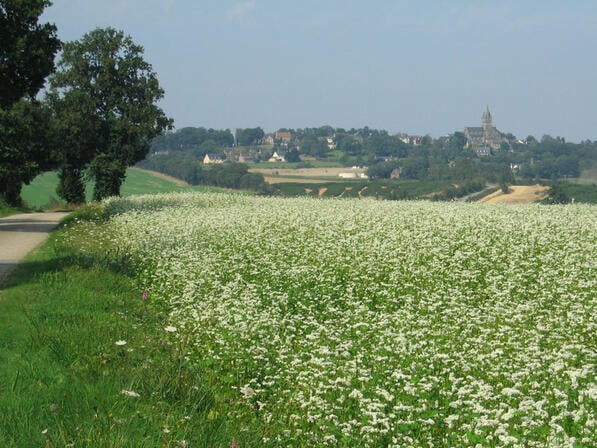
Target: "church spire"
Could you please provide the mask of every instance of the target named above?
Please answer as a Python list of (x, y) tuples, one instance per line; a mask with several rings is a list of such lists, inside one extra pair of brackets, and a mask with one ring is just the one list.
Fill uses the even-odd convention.
[(491, 114), (489, 110), (488, 105), (486, 105), (486, 108), (482, 116), (482, 125), (484, 128), (487, 127), (491, 127), (492, 125), (492, 119)]

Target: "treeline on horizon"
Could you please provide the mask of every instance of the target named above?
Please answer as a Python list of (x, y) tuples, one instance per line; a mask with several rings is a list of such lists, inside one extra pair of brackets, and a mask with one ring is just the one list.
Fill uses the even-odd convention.
[[(579, 178), (582, 170), (597, 166), (597, 142), (585, 141), (578, 143), (566, 142), (563, 138), (546, 135), (539, 140), (531, 136), (521, 141), (511, 134), (504, 134), (507, 140), (489, 156), (480, 156), (471, 148), (466, 148), (466, 138), (463, 132), (455, 132), (451, 135), (435, 139), (428, 136), (420, 137), (416, 143), (409, 142), (406, 134), (390, 135), (387, 131), (367, 128), (345, 129), (323, 126), (318, 128), (282, 129), (277, 132), (290, 132), (290, 140), (273, 139), (273, 145), (264, 145), (266, 134), (261, 128), (237, 129), (234, 135), (230, 129), (218, 130), (195, 127), (186, 127), (157, 138), (153, 141), (149, 157), (140, 166), (162, 172), (194, 184), (203, 184), (241, 188), (245, 185), (252, 185), (252, 189), (263, 191), (264, 187), (256, 176), (242, 180), (248, 173), (246, 165), (233, 163), (205, 166), (201, 163), (206, 153), (223, 156), (234, 154), (246, 154), (256, 163), (264, 162), (275, 152), (284, 156), (289, 163), (313, 158), (337, 162), (345, 166), (366, 166), (368, 175), (372, 180), (394, 178), (427, 181), (451, 181), (458, 185), (453, 192), (446, 192), (446, 199), (480, 190), (487, 184), (507, 185), (516, 183), (525, 184), (540, 182), (555, 183), (564, 179)], [(229, 172), (243, 175), (232, 185), (222, 185), (233, 181)], [(302, 162), (307, 167), (309, 162)], [(329, 147), (331, 141), (334, 149)]]

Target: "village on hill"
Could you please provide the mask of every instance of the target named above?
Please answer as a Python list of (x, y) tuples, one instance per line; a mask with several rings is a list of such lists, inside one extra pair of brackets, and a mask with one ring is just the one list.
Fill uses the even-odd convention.
[[(168, 174), (194, 184), (208, 184), (236, 188), (250, 187), (262, 192), (288, 191), (290, 183), (314, 184), (302, 189), (293, 188), (296, 194), (316, 188), (315, 182), (410, 181), (425, 184), (424, 195), (438, 199), (469, 197), (473, 193), (492, 193), (499, 188), (504, 193), (514, 192), (516, 184), (529, 185), (567, 181), (584, 177), (592, 178), (597, 160), (597, 142), (571, 143), (560, 137), (543, 136), (539, 139), (529, 135), (523, 139), (498, 129), (494, 124), (490, 109), (487, 105), (481, 114), (479, 126), (469, 126), (439, 138), (403, 133), (391, 134), (386, 131), (367, 127), (346, 129), (329, 126), (299, 129), (284, 128), (267, 134), (261, 127), (241, 129), (235, 131), (188, 127), (167, 134), (154, 140), (150, 154), (139, 166)], [(386, 185), (380, 197), (403, 198), (419, 197)], [(342, 189), (337, 195), (347, 193)], [(387, 191), (395, 192), (388, 197)]]

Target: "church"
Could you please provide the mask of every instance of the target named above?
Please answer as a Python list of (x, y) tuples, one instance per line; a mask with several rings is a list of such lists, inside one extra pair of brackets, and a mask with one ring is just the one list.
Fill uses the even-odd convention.
[(486, 108), (482, 115), (482, 127), (465, 127), (464, 132), (467, 140), (466, 147), (468, 148), (472, 148), (480, 155), (489, 155), (492, 149), (499, 149), (502, 143), (508, 140), (493, 126), (491, 114), (487, 105)]

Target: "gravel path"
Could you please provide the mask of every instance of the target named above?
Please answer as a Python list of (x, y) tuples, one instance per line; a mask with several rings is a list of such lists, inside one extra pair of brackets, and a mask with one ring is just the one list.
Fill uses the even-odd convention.
[(56, 227), (58, 223), (68, 213), (64, 212), (51, 212), (47, 213), (31, 213), (14, 215), (4, 218), (0, 218), (0, 285), (7, 278), (14, 269), (20, 260), (42, 242), (44, 241), (50, 231)]

